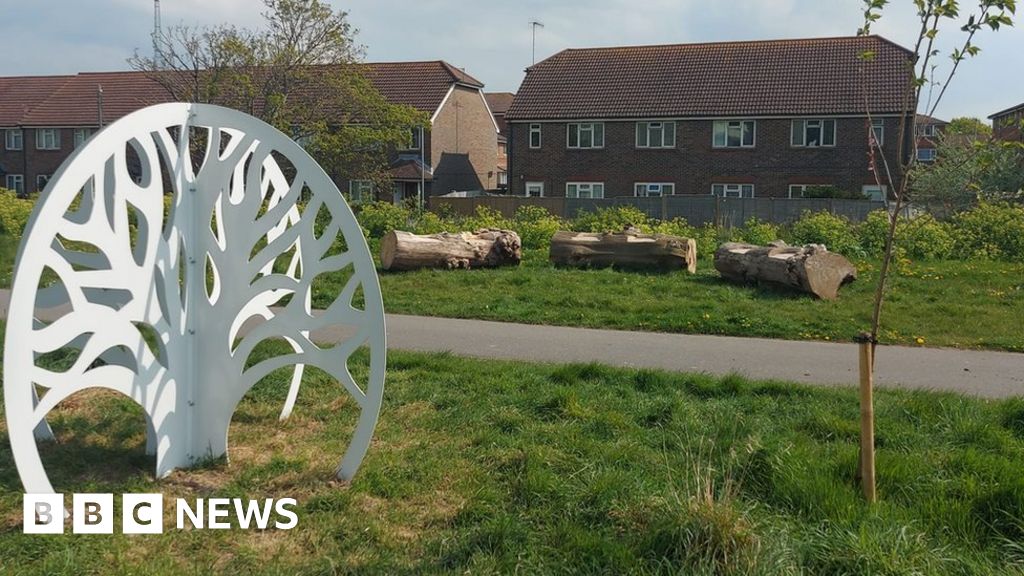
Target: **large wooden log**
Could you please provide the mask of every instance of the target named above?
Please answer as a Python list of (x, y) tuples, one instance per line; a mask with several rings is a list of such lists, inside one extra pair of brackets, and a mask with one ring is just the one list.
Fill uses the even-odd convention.
[(445, 269), (494, 267), (519, 264), (521, 260), (521, 240), (516, 232), (507, 230), (484, 229), (473, 232), (444, 233), (429, 235), (418, 235), (403, 231), (392, 231), (385, 235), (381, 242), (381, 262), (384, 270), (411, 270), (423, 268), (440, 268)]
[(837, 298), (840, 287), (856, 279), (856, 269), (844, 256), (828, 251), (823, 245), (789, 246), (780, 241), (765, 247), (738, 243), (726, 243), (720, 246), (714, 255), (714, 266), (724, 278), (743, 283), (761, 283), (804, 291), (823, 299), (830, 300)]
[(693, 274), (696, 270), (696, 244), (693, 239), (661, 234), (643, 234), (633, 228), (628, 228), (622, 232), (612, 233), (593, 233), (558, 231), (552, 239), (550, 249), (550, 261), (557, 265), (584, 267), (605, 267), (610, 266), (634, 268), (686, 269)]

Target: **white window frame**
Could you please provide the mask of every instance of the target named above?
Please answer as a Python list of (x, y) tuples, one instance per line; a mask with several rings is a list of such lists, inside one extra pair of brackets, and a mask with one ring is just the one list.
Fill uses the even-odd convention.
[(36, 191), (40, 191), (44, 190), (50, 179), (52, 175), (50, 174), (36, 174)]
[(410, 145), (408, 150), (420, 150), (422, 146), (423, 134), (423, 129), (419, 127), (411, 129), (411, 136)]
[(59, 129), (51, 128), (36, 128), (36, 146), (37, 150), (60, 150), (60, 133)]
[[(712, 195), (727, 198), (754, 198), (756, 194), (755, 185), (747, 183), (713, 183), (711, 191)], [(746, 194), (749, 190), (749, 195)]]
[(936, 124), (926, 124), (923, 126), (922, 135), (925, 137), (934, 137), (936, 134)]
[(73, 135), (73, 147), (76, 149), (84, 144), (89, 138), (92, 134), (92, 130), (88, 128), (79, 128), (74, 130)]
[[(802, 118), (792, 120), (791, 125), (791, 146), (798, 148), (835, 148), (837, 139), (837, 126), (838, 122), (833, 118)], [(822, 142), (814, 144), (808, 143), (807, 134), (812, 124), (817, 124), (820, 131)], [(825, 127), (827, 122), (831, 122), (832, 129), (831, 140), (831, 144), (825, 144)], [(799, 141), (797, 138), (798, 132), (800, 136)]]
[[(676, 145), (676, 122), (672, 121), (642, 121), (636, 123), (636, 148), (641, 149), (673, 149)], [(652, 131), (656, 129), (661, 141), (658, 145), (652, 144)]]
[(872, 200), (882, 201), (886, 198), (887, 192), (887, 185), (876, 185), (870, 184), (862, 186), (862, 194)]
[[(566, 182), (565, 194), (567, 198), (600, 199), (604, 198), (604, 182)], [(588, 192), (587, 196), (582, 195), (585, 188)]]
[(875, 135), (875, 139), (879, 147), (883, 147), (885, 139), (885, 126), (883, 118), (873, 118), (871, 127)]
[[(756, 148), (756, 141), (757, 125), (756, 120), (716, 120), (713, 122), (712, 141), (713, 148)], [(729, 133), (732, 128), (738, 129), (740, 133), (740, 145), (729, 145)], [(746, 145), (744, 136), (748, 128), (751, 136), (750, 143)]]
[[(918, 148), (917, 153), (917, 160), (920, 162), (933, 162), (937, 156), (936, 149), (932, 148)], [(928, 153), (925, 158), (921, 154), (928, 151)]]
[[(525, 183), (524, 192), (524, 197), (545, 197), (545, 187), (544, 182), (540, 181), (529, 181)], [(531, 193), (531, 189), (536, 191), (538, 194), (535, 196)]]
[(369, 180), (350, 180), (349, 185), (349, 197), (351, 202), (357, 204), (365, 202), (372, 202), (374, 198), (373, 182)]
[[(568, 149), (600, 149), (604, 148), (605, 137), (604, 130), (604, 123), (600, 122), (574, 122), (566, 124), (566, 144)], [(591, 146), (582, 146), (583, 138), (583, 133), (590, 133)], [(576, 133), (576, 145), (572, 144), (574, 128)], [(598, 142), (597, 135), (600, 135), (600, 142)]]
[[(788, 187), (788, 199), (803, 198), (807, 188), (815, 185), (805, 184), (790, 184)], [(793, 195), (795, 190), (799, 192), (797, 195)]]
[(659, 197), (675, 195), (675, 184), (670, 182), (638, 182), (634, 184), (634, 195), (637, 197)]
[(503, 171), (499, 171), (497, 174), (497, 182), (499, 187), (508, 187), (508, 176), (507, 172)]
[[(529, 124), (529, 149), (538, 149), (542, 148), (542, 124)], [(536, 134), (536, 145), (534, 142), (534, 137)]]
[(5, 178), (5, 187), (16, 192), (16, 194), (21, 195), (25, 194), (24, 187), (24, 178), (23, 174), (7, 174)]
[[(7, 129), (5, 132), (5, 149), (11, 151), (19, 151), (24, 149), (24, 137), (22, 129)], [(18, 143), (14, 143), (15, 139)]]

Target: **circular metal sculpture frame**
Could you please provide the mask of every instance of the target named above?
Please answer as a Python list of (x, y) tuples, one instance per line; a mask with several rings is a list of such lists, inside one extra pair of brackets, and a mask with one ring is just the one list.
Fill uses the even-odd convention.
[[(104, 128), (69, 158), (51, 180), (30, 218), (18, 255), (6, 331), (4, 388), (7, 424), (14, 457), (26, 493), (53, 492), (36, 443), (53, 437), (45, 416), (62, 401), (85, 388), (105, 388), (126, 395), (141, 406), (147, 419), (147, 452), (156, 456), (156, 477), (226, 454), (228, 427), (237, 405), (251, 387), (276, 370), (294, 370), (281, 418), (286, 418), (295, 404), (305, 366), (315, 366), (336, 380), (358, 405), (359, 419), (337, 472), (341, 479), (353, 478), (369, 446), (382, 401), (385, 367), (385, 332), (382, 299), (374, 264), (358, 223), (333, 182), (304, 150), (277, 129), (241, 112), (210, 105), (174, 103), (144, 108)], [(325, 275), (341, 287), (326, 310), (312, 312), (314, 282)], [(348, 368), (349, 356), (362, 345), (369, 348), (369, 375), (360, 386)], [(253, 353), (261, 342), (282, 338), (290, 345), (286, 353), (265, 358)], [(314, 344), (310, 333), (325, 329), (348, 336), (332, 347)], [(44, 361), (55, 350), (75, 358), (69, 368), (60, 371)]]

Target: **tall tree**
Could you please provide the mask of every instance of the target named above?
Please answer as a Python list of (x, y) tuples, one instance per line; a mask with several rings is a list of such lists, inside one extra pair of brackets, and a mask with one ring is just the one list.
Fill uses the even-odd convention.
[(218, 104), (244, 111), (269, 123), (298, 139), (331, 175), (385, 182), (390, 150), (406, 146), (413, 130), (428, 124), (426, 115), (409, 107), (389, 103), (359, 71), (364, 49), (354, 41), (358, 31), (349, 23), (347, 12), (335, 11), (322, 0), (264, 0), (264, 26), (254, 30), (226, 24), (200, 28), (183, 25), (172, 27), (156, 38), (157, 53), (150, 57), (137, 53), (128, 60), (131, 67), (145, 73), (164, 88), (173, 100)]
[(980, 138), (989, 137), (992, 133), (992, 126), (975, 117), (958, 117), (952, 119), (944, 129), (946, 133), (952, 134), (956, 134)]

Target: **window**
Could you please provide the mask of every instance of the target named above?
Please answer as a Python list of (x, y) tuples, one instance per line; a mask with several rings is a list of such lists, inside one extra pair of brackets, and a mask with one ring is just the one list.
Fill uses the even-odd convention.
[(51, 176), (47, 174), (40, 174), (36, 176), (36, 190), (41, 191), (45, 188)]
[(936, 156), (936, 150), (932, 148), (919, 148), (917, 151), (917, 159), (922, 162), (931, 162), (935, 160)]
[(92, 136), (92, 131), (88, 128), (75, 128), (74, 140), (75, 148), (77, 148), (83, 144), (85, 144), (85, 141), (89, 139), (89, 136)]
[(500, 171), (502, 172), (498, 172), (497, 180), (498, 182), (498, 186), (502, 188), (507, 188), (508, 184), (508, 177), (507, 172)]
[(541, 148), (542, 144), (541, 128), (541, 124), (530, 124), (530, 132), (529, 147), (532, 149), (537, 149)]
[(544, 197), (544, 182), (527, 182), (525, 186), (525, 193), (526, 197)]
[(364, 180), (351, 180), (349, 193), (351, 202), (356, 204), (364, 202), (371, 202), (375, 200), (373, 190), (373, 185), (372, 181)]
[(806, 120), (794, 120), (792, 123), (792, 139), (791, 144), (795, 147), (821, 147), (819, 146), (831, 147), (835, 146), (836, 138), (836, 120), (814, 119)]
[(876, 201), (882, 201), (887, 193), (887, 186), (869, 185), (864, 185), (862, 188), (862, 192), (868, 199)]
[(566, 198), (604, 198), (604, 187), (603, 183), (597, 182), (570, 182), (566, 184)]
[(571, 123), (567, 125), (567, 144), (568, 148), (602, 148), (604, 145), (604, 127), (603, 123)]
[(755, 138), (756, 122), (752, 120), (742, 120), (740, 121), (715, 121), (713, 124), (713, 147), (717, 148), (740, 147), (755, 147)]
[(24, 195), (24, 179), (22, 174), (6, 174), (6, 180), (5, 184), (7, 189), (14, 191), (18, 195)]
[(675, 148), (675, 122), (638, 122), (636, 125), (636, 148)]
[(925, 137), (934, 137), (936, 134), (936, 126), (933, 124), (927, 124), (923, 126), (922, 132)]
[(59, 130), (55, 129), (36, 129), (36, 147), (40, 150), (58, 150), (60, 146)]
[(814, 185), (800, 184), (795, 184), (788, 187), (788, 198), (792, 199), (795, 198), (803, 198), (807, 189), (808, 188)]
[(408, 149), (413, 150), (420, 150), (422, 143), (422, 128), (411, 128), (411, 143)]
[(6, 150), (23, 150), (23, 133), (21, 129), (8, 129), (6, 132)]
[(876, 118), (877, 119), (872, 119), (872, 128), (877, 145), (880, 147), (884, 145), (884, 120)]
[(636, 183), (634, 192), (636, 197), (660, 197), (674, 194), (674, 183)]
[(750, 198), (754, 198), (754, 186), (751, 184), (712, 184), (712, 194), (716, 196), (725, 197)]

